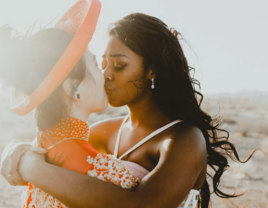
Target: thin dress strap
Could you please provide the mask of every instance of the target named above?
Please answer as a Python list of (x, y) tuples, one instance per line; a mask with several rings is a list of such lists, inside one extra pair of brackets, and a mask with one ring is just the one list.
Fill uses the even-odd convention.
[(123, 121), (118, 132), (116, 143), (114, 153), (114, 155), (117, 159), (118, 155), (118, 151), (120, 138), (121, 132), (123, 125), (126, 121), (128, 117), (129, 116), (126, 116)]
[[(122, 158), (130, 153), (155, 136), (163, 131), (176, 124), (182, 121), (180, 120), (176, 120), (158, 129), (147, 136), (139, 142), (126, 152), (122, 155), (121, 155), (119, 159), (123, 159)], [(126, 116), (118, 132), (118, 134), (115, 149), (114, 155), (117, 159), (118, 153), (120, 140), (122, 128), (124, 123), (125, 123), (128, 117), (129, 116)]]

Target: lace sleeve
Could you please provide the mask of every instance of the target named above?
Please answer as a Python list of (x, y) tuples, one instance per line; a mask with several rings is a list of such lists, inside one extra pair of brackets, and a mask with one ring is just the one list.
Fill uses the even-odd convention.
[(134, 175), (132, 171), (125, 167), (125, 166), (120, 160), (116, 159), (113, 155), (109, 155), (101, 154), (99, 153), (95, 158), (88, 156), (87, 161), (88, 163), (93, 165), (94, 167), (93, 169), (88, 171), (87, 175), (93, 177), (97, 178), (101, 180), (109, 182), (119, 186), (123, 188), (130, 189), (136, 186), (140, 183), (140, 179), (136, 176)]

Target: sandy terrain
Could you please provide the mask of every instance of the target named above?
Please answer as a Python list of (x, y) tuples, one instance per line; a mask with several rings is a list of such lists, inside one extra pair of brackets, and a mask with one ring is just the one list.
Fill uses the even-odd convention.
[[(221, 108), (220, 112), (223, 117), (223, 122), (222, 127), (230, 131), (230, 140), (235, 143), (242, 160), (246, 159), (254, 149), (262, 149), (263, 152), (258, 151), (248, 163), (240, 165), (230, 161), (231, 167), (222, 178), (220, 187), (225, 191), (231, 194), (234, 192), (235, 187), (237, 187), (237, 193), (241, 193), (247, 190), (246, 194), (241, 197), (233, 199), (221, 199), (212, 194), (213, 207), (220, 208), (238, 207), (245, 208), (264, 208), (268, 207), (268, 141), (268, 101), (264, 99), (259, 100), (241, 99), (229, 99), (225, 98), (220, 101)], [(0, 130), (2, 134), (0, 138), (0, 154), (6, 144), (13, 139), (19, 139), (25, 141), (29, 141), (33, 139), (35, 135), (35, 129), (33, 119), (33, 115), (29, 115), (24, 117), (20, 117), (11, 112), (8, 106), (8, 100), (6, 96), (0, 96)], [(20, 207), (20, 199), (21, 187), (16, 187), (10, 186), (0, 175), (0, 208), (15, 208)], [(113, 108), (109, 108), (105, 111), (91, 116), (88, 123), (91, 124), (102, 119), (125, 115), (127, 110), (124, 108), (117, 109)], [(216, 99), (211, 98), (206, 100), (202, 106), (203, 109), (215, 115), (218, 111), (219, 104)]]

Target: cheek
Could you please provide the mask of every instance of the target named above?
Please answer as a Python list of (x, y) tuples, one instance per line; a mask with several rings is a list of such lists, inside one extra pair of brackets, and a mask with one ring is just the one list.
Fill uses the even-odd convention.
[(82, 101), (85, 100), (85, 101), (89, 99), (90, 97), (94, 96), (94, 87), (90, 81), (91, 80), (84, 79), (86, 80), (83, 80), (79, 86), (78, 91), (79, 89), (79, 93), (81, 93)]
[(128, 98), (132, 99), (140, 93), (146, 88), (145, 80), (144, 75), (144, 71), (141, 65), (139, 64), (138, 64), (128, 69), (124, 75), (125, 76), (120, 77), (122, 82), (123, 82), (123, 86), (122, 86), (125, 92), (131, 97)]
[(138, 99), (147, 91), (146, 82), (143, 77), (142, 75), (132, 74), (131, 76), (130, 74), (127, 76), (118, 76), (118, 82), (120, 83), (117, 88), (116, 87), (114, 91), (108, 92), (109, 103), (110, 101), (111, 105), (113, 103), (121, 106), (122, 105), (126, 105), (131, 102)]
[(105, 82), (104, 75), (100, 72), (99, 71), (97, 75), (99, 75), (95, 78), (97, 87), (103, 91), (104, 91), (104, 84)]
[(137, 97), (141, 90), (139, 89), (140, 87), (139, 81), (129, 81), (131, 82), (127, 82), (124, 87), (123, 89), (123, 93), (125, 94), (124, 98), (125, 96), (128, 100), (129, 101), (135, 99)]

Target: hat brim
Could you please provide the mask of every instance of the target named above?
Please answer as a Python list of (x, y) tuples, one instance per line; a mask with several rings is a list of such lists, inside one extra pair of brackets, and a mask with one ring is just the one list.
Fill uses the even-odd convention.
[(72, 70), (76, 64), (80, 59), (85, 51), (94, 33), (96, 27), (100, 12), (101, 8), (101, 4), (99, 0), (92, 0), (85, 18), (83, 22), (77, 31), (74, 37), (62, 56), (47, 76), (43, 81), (31, 95), (24, 101), (18, 105), (12, 108), (14, 112), (21, 116), (25, 115), (32, 111), (51, 95), (64, 80)]

